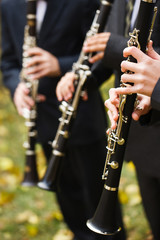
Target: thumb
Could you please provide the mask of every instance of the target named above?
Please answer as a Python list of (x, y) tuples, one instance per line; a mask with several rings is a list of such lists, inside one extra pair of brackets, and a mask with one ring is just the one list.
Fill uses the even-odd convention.
[(44, 95), (40, 94), (38, 94), (36, 98), (36, 102), (43, 102), (47, 99), (46, 98)]
[(138, 121), (139, 119), (143, 114), (141, 110), (137, 109), (136, 108), (132, 114), (132, 116), (133, 120)]
[(160, 56), (159, 55), (153, 48), (153, 43), (151, 40), (148, 44), (148, 48), (147, 52), (149, 57), (154, 58), (152, 59), (160, 60)]

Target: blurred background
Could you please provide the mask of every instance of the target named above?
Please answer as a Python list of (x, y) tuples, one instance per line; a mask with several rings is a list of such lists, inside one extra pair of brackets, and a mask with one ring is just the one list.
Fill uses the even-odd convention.
[[(12, 102), (8, 91), (3, 86), (1, 72), (0, 74), (0, 239), (4, 240), (69, 240), (73, 239), (73, 235), (68, 229), (66, 225), (63, 221), (63, 217), (61, 213), (54, 193), (44, 191), (35, 187), (30, 188), (22, 187), (21, 182), (23, 178), (23, 172), (25, 161), (23, 143), (26, 137), (26, 130), (24, 124), (24, 119), (18, 115)], [(126, 163), (124, 162), (119, 193), (120, 200), (122, 205), (125, 225), (128, 236), (127, 240), (151, 240), (152, 238), (149, 227), (144, 214), (136, 178), (133, 162)], [(43, 176), (46, 166), (43, 152), (41, 146), (37, 144), (36, 148), (38, 163), (38, 171), (41, 177)], [(108, 95), (108, 90), (113, 84), (114, 79), (112, 78), (102, 85), (100, 89), (103, 99), (106, 99)]]

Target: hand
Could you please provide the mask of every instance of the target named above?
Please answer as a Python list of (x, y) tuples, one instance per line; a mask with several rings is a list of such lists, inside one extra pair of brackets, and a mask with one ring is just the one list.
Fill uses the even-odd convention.
[(30, 49), (26, 52), (27, 56), (31, 56), (31, 57), (26, 65), (27, 70), (27, 74), (31, 75), (31, 78), (32, 80), (39, 79), (45, 76), (52, 77), (56, 77), (61, 75), (60, 67), (59, 64), (58, 60), (55, 56), (48, 52), (40, 48), (36, 47)]
[[(64, 100), (67, 101), (72, 98), (74, 91), (75, 91), (74, 86), (74, 81), (76, 80), (76, 76), (73, 72), (69, 72), (65, 74), (60, 80), (57, 85), (56, 90), (57, 99), (60, 101)], [(86, 93), (84, 94), (83, 92), (83, 100), (87, 100), (88, 98), (87, 94)]]
[(105, 101), (105, 106), (107, 107), (108, 111), (108, 113), (107, 111), (110, 121), (112, 130), (113, 129), (115, 129), (117, 125), (118, 115), (119, 100), (119, 96), (116, 92), (116, 89), (115, 88), (111, 88), (109, 91), (109, 97), (110, 97), (109, 99)]
[(151, 109), (151, 98), (145, 95), (137, 94), (137, 100), (138, 104), (139, 105), (135, 106), (135, 108), (132, 114), (132, 118), (136, 121), (138, 121), (141, 116), (147, 114)]
[(160, 77), (160, 55), (159, 55), (154, 51), (152, 46), (152, 42), (151, 41), (148, 45), (148, 56), (141, 51), (135, 47), (130, 47), (125, 49), (124, 52), (124, 57), (129, 57), (127, 56), (132, 55), (136, 60), (137, 58), (137, 63), (135, 63), (127, 61), (123, 61), (121, 64), (121, 68), (122, 72), (127, 72), (125, 71), (129, 70), (135, 73), (134, 74), (130, 74), (124, 73), (121, 77), (121, 81), (124, 83), (134, 83), (133, 87), (129, 85), (128, 86), (124, 88), (120, 88), (117, 92), (119, 94), (123, 94), (138, 93), (143, 94), (149, 96), (151, 96), (154, 88), (157, 82)]
[[(109, 92), (109, 99), (105, 101), (105, 105), (108, 109), (108, 114), (111, 124), (111, 129), (115, 129), (117, 125), (118, 115), (119, 99), (119, 95), (116, 88), (111, 88)], [(132, 114), (132, 118), (136, 121), (138, 121), (140, 117), (141, 116), (146, 114), (150, 111), (151, 107), (150, 101), (150, 97), (143, 95), (138, 94), (137, 96), (138, 104), (135, 108)], [(109, 133), (109, 131), (106, 132)]]
[(57, 99), (60, 101), (64, 100), (67, 101), (72, 98), (72, 97), (74, 90), (74, 83), (73, 85), (75, 78), (76, 80), (76, 76), (73, 72), (69, 72), (65, 74), (60, 80), (57, 85), (56, 90)]
[[(28, 97), (29, 93), (29, 89), (26, 87), (25, 83), (19, 83), (19, 84), (16, 89), (13, 100), (18, 112), (21, 116), (23, 116), (23, 112), (24, 108), (26, 108), (30, 110), (34, 105), (35, 104), (33, 100), (29, 95)], [(37, 97), (39, 102), (45, 101), (45, 99), (46, 99), (44, 95), (40, 95), (40, 93)]]
[(110, 33), (108, 32), (103, 32), (105, 33), (100, 33), (88, 38), (85, 42), (83, 47), (83, 51), (86, 53), (95, 52), (99, 52), (88, 60), (90, 61), (88, 62), (93, 63), (94, 63), (99, 60), (103, 58), (105, 49), (109, 40), (110, 36)]

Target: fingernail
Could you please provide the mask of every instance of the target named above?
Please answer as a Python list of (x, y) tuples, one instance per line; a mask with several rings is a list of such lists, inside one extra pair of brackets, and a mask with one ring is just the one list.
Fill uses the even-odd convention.
[(28, 57), (29, 56), (26, 50), (25, 52), (24, 50), (23, 57)]
[(90, 64), (91, 63), (94, 63), (94, 60), (93, 59), (89, 59)]

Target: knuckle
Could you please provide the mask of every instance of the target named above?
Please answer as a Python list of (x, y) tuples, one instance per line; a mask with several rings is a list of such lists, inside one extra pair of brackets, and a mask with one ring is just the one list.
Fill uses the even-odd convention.
[(136, 47), (132, 46), (130, 48), (130, 53), (131, 55), (135, 53), (136, 49)]
[(114, 92), (114, 88), (110, 88), (109, 93), (110, 94), (112, 94)]
[(108, 107), (109, 103), (109, 99), (108, 98), (105, 102), (105, 106)]
[[(141, 74), (144, 75), (146, 74), (146, 68), (143, 64), (141, 67)], [(142, 81), (142, 76), (141, 79)]]
[(137, 90), (138, 92), (142, 90), (143, 89), (142, 84), (138, 84), (137, 86)]

